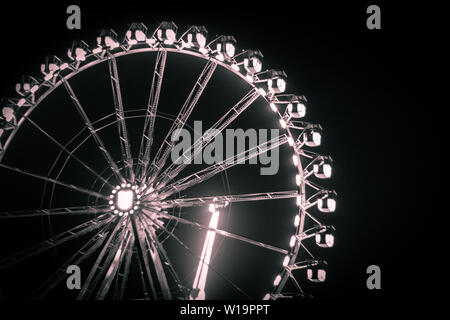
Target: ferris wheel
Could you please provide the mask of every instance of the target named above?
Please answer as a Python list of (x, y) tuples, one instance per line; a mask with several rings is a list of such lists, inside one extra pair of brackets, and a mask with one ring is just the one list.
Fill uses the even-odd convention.
[[(0, 170), (3, 183), (19, 188), (26, 195), (42, 194), (40, 205), (32, 209), (26, 197), (5, 209), (0, 209), (0, 222), (17, 237), (32, 237), (21, 229), (27, 219), (58, 219), (58, 227), (49, 231), (47, 239), (24, 245), (0, 259), (0, 275), (20, 265), (26, 265), (44, 255), (57, 256), (58, 268), (48, 273), (28, 296), (42, 299), (58, 286), (65, 288), (68, 266), (80, 266), (84, 276), (81, 287), (76, 293), (76, 299), (125, 299), (129, 290), (135, 290), (145, 299), (208, 299), (210, 291), (224, 283), (242, 297), (268, 300), (304, 296), (302, 277), (312, 282), (325, 282), (327, 263), (316, 256), (311, 247), (328, 248), (334, 245), (335, 227), (319, 222), (336, 210), (336, 192), (320, 186), (317, 182), (332, 177), (332, 158), (312, 151), (321, 144), (322, 126), (303, 121), (308, 103), (305, 96), (286, 92), (287, 76), (285, 72), (271, 69), (263, 70), (263, 54), (257, 50), (237, 51), (235, 37), (221, 35), (208, 42), (206, 27), (193, 25), (180, 35), (174, 22), (162, 22), (153, 32), (142, 23), (131, 23), (122, 39), (111, 29), (102, 30), (92, 47), (83, 41), (76, 41), (68, 51), (68, 61), (50, 55), (42, 65), (40, 77), (24, 76), (16, 86), (18, 98), (2, 99), (0, 122)], [(265, 110), (256, 110), (258, 118), (266, 118), (280, 134), (220, 161), (204, 166), (199, 170), (189, 161), (200, 154), (233, 124), (237, 123), (256, 104)], [(218, 106), (221, 101), (215, 101), (214, 109), (215, 119), (208, 129), (173, 161), (172, 155), (180, 130), (190, 127), (188, 123), (218, 71), (232, 76), (225, 79), (242, 83), (245, 93), (229, 105)], [(219, 239), (260, 252), (270, 252), (270, 263), (277, 265), (266, 273), (267, 279), (254, 279), (266, 288), (253, 296), (246, 293), (236, 273), (242, 267), (232, 263), (227, 267), (223, 261), (230, 261), (234, 253), (226, 252)], [(287, 178), (279, 181), (276, 175), (270, 177), (274, 189), (252, 191), (252, 184), (241, 184), (246, 192), (231, 193), (227, 178), (246, 167), (244, 163), (278, 149), (280, 150), (280, 163)], [(172, 115), (161, 102), (170, 64), (166, 61), (178, 61), (176, 66), (193, 61), (202, 66), (182, 104)], [(131, 108), (123, 99), (128, 83), (121, 82), (121, 61), (135, 61), (140, 56), (152, 61), (152, 70), (147, 70), (150, 86), (145, 94), (148, 102), (143, 107)], [(81, 92), (96, 84), (81, 81), (75, 88), (74, 84), (84, 73), (106, 71), (112, 103), (105, 106), (109, 111), (101, 115), (84, 104), (97, 91)], [(25, 161), (21, 144), (32, 143), (39, 136), (58, 150), (45, 159), (45, 172)], [(65, 134), (66, 124), (62, 123), (46, 128), (39, 123), (52, 116), (46, 104), (58, 104), (58, 112), (64, 114), (70, 107), (83, 126), (73, 134)], [(258, 221), (269, 219), (264, 230), (253, 230), (262, 224), (245, 223), (249, 235), (227, 230), (225, 220), (243, 228), (244, 214), (232, 215), (243, 204), (246, 211), (267, 207), (269, 203), (276, 203), (276, 211), (259, 212)], [(272, 219), (284, 227), (276, 228), (279, 239), (270, 240)], [(206, 184), (225, 181), (222, 193), (205, 192), (216, 188)], [(33, 159), (46, 158), (45, 152), (33, 152)], [(259, 177), (249, 177), (248, 173), (240, 178), (257, 182)], [(193, 258), (186, 264), (181, 251)], [(268, 237), (264, 241), (253, 236), (262, 234)], [(228, 257), (217, 262), (223, 253)], [(157, 130), (159, 121), (166, 123)]]

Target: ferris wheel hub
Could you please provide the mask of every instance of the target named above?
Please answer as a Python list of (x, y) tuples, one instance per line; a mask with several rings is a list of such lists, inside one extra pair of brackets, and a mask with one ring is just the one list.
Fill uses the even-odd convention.
[(139, 208), (141, 195), (140, 195), (138, 187), (134, 185), (124, 183), (117, 186), (112, 190), (110, 197), (109, 205), (111, 210), (113, 210), (115, 214), (124, 215), (132, 214)]

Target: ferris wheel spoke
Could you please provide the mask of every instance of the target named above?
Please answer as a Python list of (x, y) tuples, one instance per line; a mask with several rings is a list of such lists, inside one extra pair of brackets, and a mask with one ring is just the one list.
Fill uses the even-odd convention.
[(0, 167), (29, 176), (52, 183), (71, 189), (76, 191), (90, 195), (97, 198), (101, 198), (107, 200), (108, 200), (108, 197), (104, 195), (94, 191), (90, 190), (64, 182), (44, 176), (27, 171), (14, 167), (0, 163)]
[(189, 220), (173, 215), (163, 212), (158, 212), (158, 216), (159, 215), (168, 219), (173, 219), (181, 223), (190, 225), (208, 231), (212, 231), (225, 237), (230, 238), (244, 242), (263, 248), (283, 254), (288, 254), (287, 250), (283, 249), (257, 241), (238, 235), (222, 230), (216, 228), (212, 228), (196, 222)]
[[(103, 245), (102, 249), (98, 255), (96, 260), (88, 275), (88, 276), (83, 285), (77, 297), (77, 301), (78, 300), (88, 299), (91, 293), (91, 286), (93, 281), (97, 281), (101, 275), (97, 275), (96, 279), (94, 279), (101, 264), (106, 254), (114, 244), (113, 240), (115, 239), (118, 232), (122, 227), (124, 220), (124, 216), (116, 222), (114, 227), (112, 231), (110, 231), (107, 237), (103, 239)], [(104, 266), (107, 262), (103, 262)]]
[(104, 213), (110, 211), (109, 207), (104, 205), (100, 205), (98, 206), (86, 206), (72, 207), (56, 208), (42, 209), (30, 210), (12, 211), (8, 211), (0, 212), (0, 219), (22, 218), (35, 217), (53, 216), (60, 215), (68, 215), (66, 216), (75, 215), (82, 215), (91, 214)]
[(140, 181), (143, 177), (143, 176), (147, 170), (150, 159), (150, 153), (153, 142), (153, 134), (160, 93), (164, 73), (167, 54), (167, 50), (159, 50), (156, 60), (149, 97), (141, 141), (139, 155), (136, 172)]
[(170, 260), (168, 255), (165, 249), (161, 243), (158, 239), (152, 227), (150, 227), (146, 219), (143, 219), (141, 216), (141, 220), (144, 224), (144, 228), (146, 233), (150, 234), (149, 238), (152, 238), (156, 244), (158, 250), (161, 256), (164, 261), (164, 263), (168, 269), (177, 285), (178, 289), (180, 289), (184, 292), (184, 287), (179, 277), (177, 272), (175, 270), (173, 265)]
[(99, 289), (95, 298), (97, 300), (104, 300), (110, 288), (112, 283), (116, 276), (119, 270), (121, 260), (128, 246), (129, 246), (130, 236), (128, 228), (127, 231), (122, 233), (121, 239), (118, 241), (118, 245), (110, 253), (111, 258), (112, 256), (112, 260), (106, 272), (105, 277)]
[(126, 249), (125, 256), (123, 262), (123, 272), (118, 274), (119, 277), (122, 277), (122, 280), (118, 286), (118, 290), (117, 295), (115, 293), (115, 298), (120, 300), (123, 299), (126, 286), (126, 285), (128, 281), (131, 263), (133, 254), (134, 236), (133, 234), (130, 234), (130, 239), (128, 248)]
[(108, 64), (109, 66), (109, 71), (111, 82), (115, 108), (118, 129), (123, 160), (126, 166), (128, 172), (128, 176), (131, 181), (134, 182), (133, 159), (131, 153), (131, 148), (126, 123), (124, 112), (123, 103), (121, 93), (120, 83), (117, 66), (117, 62), (113, 54), (109, 54)]
[(104, 214), (96, 218), (92, 219), (69, 230), (61, 233), (51, 238), (41, 242), (17, 253), (7, 258), (0, 260), (0, 270), (20, 262), (31, 257), (43, 252), (49, 249), (71, 240), (79, 237), (90, 232), (98, 229), (103, 226), (109, 222), (114, 218), (108, 214)]
[(120, 181), (124, 184), (125, 180), (121, 174), (119, 169), (116, 163), (113, 159), (109, 152), (106, 148), (103, 142), (97, 133), (97, 130), (94, 128), (92, 123), (85, 112), (69, 83), (62, 76), (61, 79), (68, 94), (85, 124), (98, 147), (111, 169), (118, 179)]
[(67, 277), (67, 270), (68, 266), (73, 265), (79, 265), (85, 260), (91, 256), (100, 246), (102, 242), (103, 237), (106, 235), (105, 230), (109, 227), (106, 225), (97, 233), (80, 249), (70, 258), (42, 285), (30, 296), (34, 299), (41, 299), (45, 296), (63, 280)]
[(147, 295), (150, 294), (150, 297), (155, 300), (157, 299), (157, 295), (153, 279), (150, 268), (151, 263), (149, 258), (147, 254), (146, 246), (145, 233), (143, 229), (145, 227), (141, 224), (137, 223), (136, 215), (132, 215), (130, 218), (135, 238), (135, 243), (137, 250), (139, 260), (142, 273), (144, 289), (147, 293)]
[(283, 134), (244, 151), (221, 162), (217, 163), (168, 185), (160, 190), (160, 194), (163, 199), (173, 194), (184, 190), (200, 183), (208, 179), (225, 170), (265, 153), (270, 150), (278, 147), (287, 142), (287, 137)]
[(23, 117), (46, 136), (60, 148), (60, 149), (68, 154), (68, 156), (73, 158), (85, 168), (98, 178), (102, 180), (104, 182), (112, 187), (112, 185), (95, 171), (79, 158), (72, 152), (70, 151), (60, 143), (42, 128), (29, 118), (27, 117)]
[(240, 194), (235, 195), (215, 196), (211, 196), (191, 198), (182, 198), (170, 200), (166, 200), (161, 203), (161, 208), (165, 209), (169, 208), (180, 207), (206, 206), (204, 205), (216, 203), (219, 204), (240, 202), (244, 202), (266, 200), (286, 199), (291, 198), (296, 198), (298, 194), (298, 190), (293, 190), (289, 191), (267, 192), (260, 193)]
[[(167, 279), (161, 260), (157, 246), (155, 246), (157, 241), (156, 236), (152, 231), (147, 230), (145, 225), (142, 225), (143, 228), (145, 241), (147, 248), (146, 255), (150, 254), (158, 281), (159, 285), (161, 289), (162, 295), (164, 299), (168, 300), (172, 299), (172, 295), (170, 291)], [(142, 224), (142, 219), (140, 219), (141, 223)]]
[(149, 177), (149, 183), (151, 183), (157, 176), (164, 166), (175, 143), (172, 138), (172, 134), (183, 128), (187, 120), (197, 103), (217, 66), (217, 61), (209, 60), (201, 73), (188, 97), (169, 130), (154, 159), (150, 168)]
[(157, 180), (156, 184), (161, 187), (164, 187), (168, 182), (176, 177), (189, 163), (186, 161), (179, 161), (185, 159), (195, 159), (196, 156), (201, 153), (204, 148), (220, 133), (227, 127), (241, 114), (260, 96), (260, 93), (254, 89), (253, 89), (240, 100), (223, 115), (211, 128), (206, 131), (207, 133), (203, 134), (202, 137), (197, 140), (173, 163), (160, 175), (160, 181)]
[(215, 268), (209, 263), (204, 260), (203, 258), (198, 255), (187, 245), (175, 235), (173, 230), (169, 231), (165, 226), (156, 219), (151, 218), (151, 217), (144, 213), (149, 220), (152, 221), (153, 224), (157, 225), (163, 230), (172, 238), (177, 242), (187, 251), (195, 258), (200, 262), (204, 263), (211, 270), (229, 284), (235, 289), (247, 298), (252, 299), (252, 297), (245, 292), (238, 286), (224, 275)]

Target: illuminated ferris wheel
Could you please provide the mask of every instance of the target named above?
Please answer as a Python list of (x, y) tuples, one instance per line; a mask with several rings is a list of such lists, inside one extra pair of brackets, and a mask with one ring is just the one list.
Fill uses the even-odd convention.
[[(80, 266), (84, 276), (76, 299), (125, 299), (128, 291), (137, 288), (143, 299), (206, 299), (214, 287), (220, 287), (220, 281), (208, 281), (213, 275), (247, 298), (274, 299), (302, 296), (304, 292), (300, 274), (312, 282), (325, 282), (327, 263), (317, 257), (307, 245), (314, 241), (317, 248), (333, 247), (335, 228), (318, 221), (336, 210), (336, 192), (320, 186), (315, 181), (331, 178), (331, 158), (311, 151), (321, 144), (322, 126), (303, 121), (308, 103), (305, 96), (285, 93), (287, 75), (282, 71), (262, 69), (263, 56), (259, 50), (236, 50), (236, 39), (231, 36), (219, 36), (208, 42), (206, 29), (201, 26), (192, 26), (179, 36), (174, 22), (163, 22), (152, 32), (142, 23), (133, 23), (128, 27), (123, 42), (112, 29), (102, 30), (92, 47), (82, 41), (74, 42), (68, 53), (68, 63), (52, 55), (41, 66), (42, 77), (25, 76), (15, 87), (20, 97), (2, 100), (0, 123), (0, 167), (3, 183), (19, 185), (24, 194), (39, 193), (47, 200), (33, 210), (24, 199), (14, 208), (0, 210), (0, 223), (14, 229), (14, 235), (26, 237), (18, 226), (28, 219), (66, 219), (68, 228), (59, 232), (52, 231), (49, 238), (35, 242), (0, 259), (0, 274), (49, 252), (59, 257), (68, 243), (75, 241), (77, 245), (70, 246), (71, 254), (57, 259), (60, 263), (29, 296), (42, 299), (58, 286), (65, 286), (68, 266)], [(189, 160), (200, 154), (222, 133), (245, 114), (254, 103), (267, 106), (257, 114), (270, 120), (281, 131), (280, 135), (250, 147), (230, 157), (197, 170), (189, 161), (171, 161), (171, 153), (176, 143), (173, 136), (186, 126), (216, 70), (232, 75), (234, 80), (245, 84), (246, 93), (228, 106), (214, 107), (217, 116), (210, 129), (179, 155), (179, 160)], [(189, 193), (223, 175), (246, 167), (239, 165), (279, 148), (288, 177), (280, 182), (276, 175), (271, 177), (274, 190), (255, 191), (248, 188), (247, 192), (207, 194), (203, 193), (208, 187)], [(237, 245), (245, 245), (252, 250), (267, 251), (277, 270), (271, 269), (267, 274), (268, 280), (253, 279), (264, 284), (265, 290), (258, 296), (246, 294), (241, 283), (225, 272), (237, 269), (235, 264), (228, 268), (213, 262), (226, 250), (217, 243), (222, 238)], [(168, 114), (160, 101), (170, 59), (177, 60), (183, 55), (203, 65), (183, 103), (173, 115)], [(125, 59), (134, 59), (140, 55), (152, 60), (153, 69), (148, 72), (152, 84), (146, 94), (149, 102), (142, 108), (131, 108), (122, 101), (128, 83), (120, 82), (120, 63)], [(276, 201), (277, 212), (261, 212), (258, 219), (263, 220), (271, 215), (282, 222), (279, 239), (270, 240), (270, 226), (260, 234), (268, 235), (266, 240), (253, 238), (258, 224), (247, 224), (248, 234), (227, 230), (223, 221), (244, 203), (247, 210)], [(99, 116), (84, 106), (88, 94), (80, 98), (82, 86), (73, 87), (78, 76), (105, 65), (113, 107), (108, 105), (110, 112)], [(21, 144), (25, 142), (20, 133), (27, 127), (35, 129), (35, 133), (28, 141), (40, 136), (57, 149), (42, 173), (21, 165)], [(48, 109), (44, 104), (58, 94), (59, 109), (71, 107), (83, 125), (74, 135), (59, 134), (58, 130), (65, 130), (64, 124), (48, 130), (39, 124)], [(168, 124), (162, 135), (157, 138), (158, 121)], [(187, 253), (193, 260), (185, 264), (181, 252)], [(28, 182), (20, 182), (21, 178), (35, 180), (40, 189)], [(54, 205), (62, 199), (71, 203), (64, 206)], [(72, 103), (65, 105), (59, 100), (62, 95)], [(35, 155), (35, 160), (44, 157), (43, 152)], [(202, 242), (191, 240), (190, 233)], [(94, 148), (84, 148), (90, 142)], [(138, 136), (129, 133), (138, 130)], [(89, 161), (96, 152), (95, 161)]]

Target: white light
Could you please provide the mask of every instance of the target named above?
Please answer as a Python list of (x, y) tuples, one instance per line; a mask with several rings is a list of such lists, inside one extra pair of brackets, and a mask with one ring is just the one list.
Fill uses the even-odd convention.
[(123, 216), (123, 212), (119, 212), (119, 216)]
[(291, 146), (293, 146), (294, 142), (294, 140), (290, 135), (287, 139), (288, 144)]
[(318, 146), (321, 144), (321, 134), (318, 132), (313, 132), (312, 137), (314, 144)]
[(220, 53), (216, 55), (216, 59), (220, 61), (224, 61), (225, 60), (224, 56)]
[(291, 247), (295, 247), (294, 246), (296, 242), (296, 237), (294, 236), (292, 236), (290, 240), (289, 246)]
[(206, 37), (201, 33), (197, 33), (196, 36), (197, 41), (200, 47), (200, 48), (204, 48), (206, 44)]
[(315, 175), (319, 178), (330, 178), (332, 174), (332, 168), (330, 164), (323, 164), (322, 167), (320, 165), (316, 164), (314, 164), (313, 169)]
[(109, 201), (109, 203), (111, 206), (114, 202), (113, 201)]
[(317, 278), (314, 277), (313, 271), (312, 269), (308, 269), (307, 272), (307, 276), (309, 280), (316, 282), (321, 282), (325, 281), (326, 277), (326, 273), (325, 270), (321, 269), (317, 270)]
[(302, 202), (302, 198), (299, 194), (296, 198), (296, 204), (297, 206), (301, 206)]
[(287, 257), (286, 255), (283, 261), (283, 265), (282, 263), (283, 267), (285, 267), (289, 264), (290, 258), (287, 254)]
[(284, 92), (286, 88), (286, 81), (283, 79), (277, 79), (277, 86), (280, 92)]
[(298, 185), (298, 187), (301, 183), (301, 177), (298, 173), (296, 176), (296, 185)]
[[(319, 210), (322, 212), (334, 212), (336, 208), (336, 203), (335, 199), (327, 198), (325, 199), (318, 199), (317, 205)], [(324, 201), (328, 201), (326, 203), (326, 207), (323, 206), (325, 205)]]
[(270, 106), (273, 112), (277, 112), (277, 108), (275, 103), (270, 103)]
[(132, 190), (122, 190), (117, 193), (117, 203), (116, 203), (118, 208), (123, 211), (128, 210), (133, 207), (133, 204), (134, 194)]
[(114, 210), (115, 215), (116, 214), (120, 212), (118, 210)]
[(294, 221), (294, 226), (297, 227), (299, 226), (300, 220), (300, 216), (298, 215), (296, 215)]
[(80, 48), (76, 48), (75, 51), (76, 60), (79, 61), (85, 61), (86, 59), (86, 51), (84, 49)]
[(258, 90), (260, 94), (260, 95), (265, 96), (266, 96), (267, 93), (266, 92), (263, 88), (259, 88)]
[(298, 157), (295, 153), (292, 158), (293, 162), (294, 165), (297, 166), (299, 162), (299, 161)]
[(239, 66), (238, 65), (234, 63), (234, 64), (231, 65), (231, 66), (235, 71), (239, 71)]
[(211, 213), (215, 212), (215, 205), (214, 204), (210, 204), (209, 206), (209, 210)]
[(279, 121), (282, 128), (285, 129), (287, 125), (284, 119), (280, 119)]
[(226, 43), (225, 48), (225, 50), (226, 52), (229, 57), (233, 57), (235, 53), (235, 46), (231, 43)]
[(276, 286), (280, 283), (281, 279), (281, 276), (279, 275), (277, 275), (273, 283), (274, 286)]

